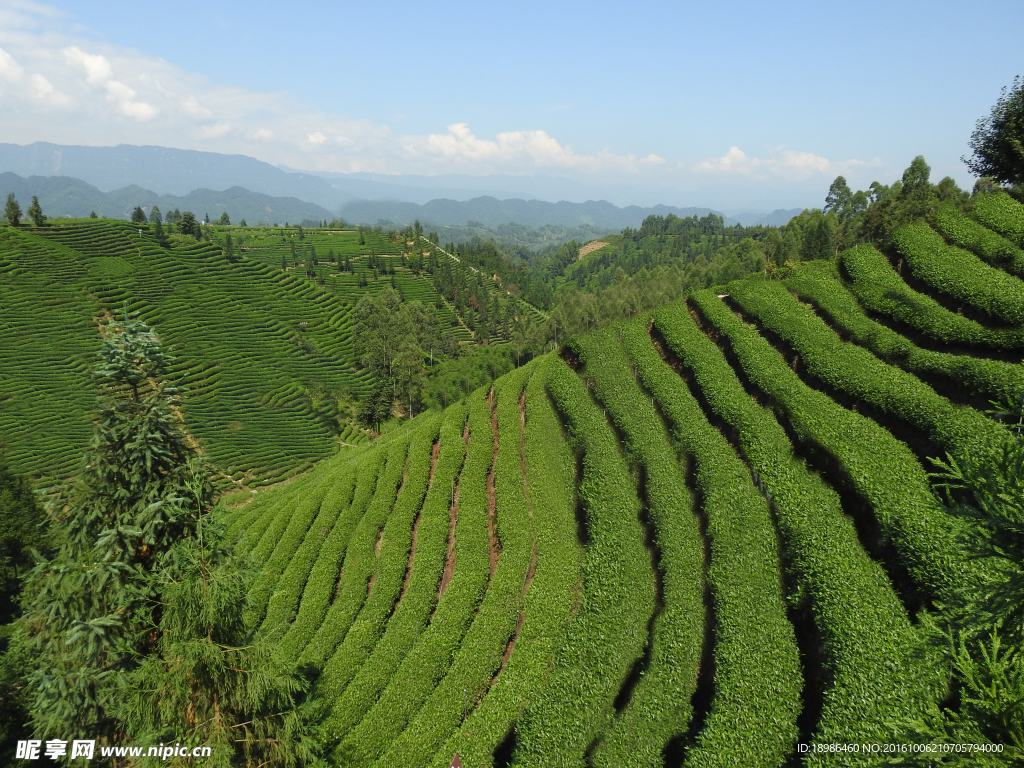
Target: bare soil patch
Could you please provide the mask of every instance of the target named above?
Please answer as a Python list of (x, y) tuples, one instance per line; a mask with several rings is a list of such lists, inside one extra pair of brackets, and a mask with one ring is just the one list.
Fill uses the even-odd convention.
[(587, 255), (609, 245), (608, 242), (598, 240), (587, 243), (580, 248), (578, 259), (582, 259)]

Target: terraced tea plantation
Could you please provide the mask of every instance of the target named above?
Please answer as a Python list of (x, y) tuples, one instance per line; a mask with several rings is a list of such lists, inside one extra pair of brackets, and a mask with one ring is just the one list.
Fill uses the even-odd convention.
[(1006, 435), (983, 411), (989, 400), (1020, 391), (1024, 336), (1024, 207), (995, 195), (966, 216), (951, 210), (939, 217), (939, 231), (917, 224), (897, 232), (893, 254), (862, 246), (797, 269), (783, 282), (752, 279), (661, 307), (656, 313), (576, 339), (442, 412), (424, 413), (402, 431), (326, 461), (299, 479), (232, 513), (232, 535), (264, 565), (252, 593), (254, 613), (265, 631), (278, 633), (281, 658), (323, 668), (314, 692), (325, 704), (333, 762), (345, 766), (448, 766), (457, 751), (465, 766), (718, 766), (859, 765), (878, 758), (860, 753), (797, 753), (797, 743), (886, 743), (898, 737), (892, 724), (913, 718), (945, 692), (945, 679), (918, 654), (919, 612), (954, 594), (982, 565), (963, 556), (955, 538), (958, 526), (940, 504), (927, 460)]
[(365, 374), (355, 367), (351, 337), (351, 303), (300, 276), (246, 258), (228, 264), (219, 246), (202, 242), (162, 249), (148, 233), (123, 222), (102, 220), (36, 229), (2, 229), (0, 248), (0, 437), (9, 447), (11, 465), (20, 471), (56, 477), (73, 474), (89, 437), (96, 396), (89, 376), (98, 347), (100, 327), (126, 306), (156, 328), (179, 361), (174, 383), (185, 386), (185, 413), (189, 427), (215, 463), (241, 482), (268, 483), (302, 470), (335, 452), (338, 438), (350, 444), (366, 441), (364, 433), (350, 426), (340, 433), (330, 403), (333, 394), (344, 389), (357, 395), (366, 388)]

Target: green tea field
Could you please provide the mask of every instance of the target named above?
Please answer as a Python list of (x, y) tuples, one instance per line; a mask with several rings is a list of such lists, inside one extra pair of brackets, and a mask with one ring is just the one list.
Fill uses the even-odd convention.
[[(263, 565), (252, 594), (254, 616), (264, 632), (278, 633), (280, 658), (321, 669), (313, 694), (327, 707), (325, 729), (334, 765), (447, 767), (457, 752), (465, 766), (698, 766), (869, 765), (880, 757), (860, 752), (798, 751), (798, 745), (884, 744), (946, 694), (947, 677), (921, 648), (921, 612), (952, 598), (987, 566), (964, 556), (958, 536), (965, 524), (944, 509), (929, 458), (1001, 444), (1009, 435), (986, 414), (989, 402), (1021, 391), (1024, 338), (1024, 207), (1002, 194), (981, 198), (971, 215), (943, 209), (936, 228), (914, 223), (896, 231), (889, 254), (863, 244), (826, 261), (798, 265), (784, 280), (749, 278), (660, 307), (656, 312), (583, 336), (480, 389), (458, 405), (418, 416), (404, 429), (321, 463), (300, 478), (231, 513), (231, 535)], [(92, 260), (61, 261), (60, 280), (101, 283)], [(322, 334), (331, 321), (314, 294), (294, 301)], [(251, 451), (270, 450), (268, 439), (245, 428), (232, 436)], [(54, 305), (88, 300), (53, 290)], [(151, 313), (159, 321), (162, 299), (154, 286)], [(249, 284), (265, 278), (260, 268), (246, 267)], [(78, 247), (71, 240), (51, 246), (54, 255)], [(63, 315), (55, 312), (51, 336), (58, 339)], [(79, 376), (54, 362), (53, 376)]]

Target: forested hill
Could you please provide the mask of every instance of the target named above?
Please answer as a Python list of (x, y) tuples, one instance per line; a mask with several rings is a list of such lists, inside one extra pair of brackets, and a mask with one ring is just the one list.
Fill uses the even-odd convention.
[[(906, 764), (928, 765), (930, 744), (979, 744), (959, 765), (1008, 766), (1019, 732), (1019, 621), (1019, 520), (990, 501), (992, 490), (1018, 482), (1024, 447), (1017, 423), (1024, 377), (1024, 207), (999, 190), (941, 200), (917, 164), (907, 171), (891, 203), (871, 215), (885, 238), (844, 248), (834, 258), (800, 261), (692, 295), (569, 341), (442, 411), (426, 412), (392, 435), (335, 460), (232, 514), (230, 534), (264, 566), (251, 598), (262, 631), (279, 633), (279, 660), (322, 669), (313, 694), (325, 707), (331, 760), (339, 766), (448, 766), (457, 752), (463, 765), (876, 766), (885, 744), (907, 745)], [(829, 211), (849, 222), (864, 214), (838, 182)], [(942, 484), (951, 476), (974, 492), (946, 507)], [(1012, 420), (1005, 427), (985, 413), (990, 401), (1006, 402)], [(985, 584), (995, 573), (1006, 574), (1006, 592), (991, 591)], [(956, 462), (946, 477), (933, 475), (935, 459)]]

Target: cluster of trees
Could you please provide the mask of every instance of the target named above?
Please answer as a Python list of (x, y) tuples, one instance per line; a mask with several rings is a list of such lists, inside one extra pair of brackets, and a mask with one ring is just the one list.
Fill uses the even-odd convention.
[[(5, 218), (10, 226), (15, 227), (20, 226), (23, 215), (20, 206), (13, 193), (9, 193), (6, 200), (5, 211)], [(31, 204), (26, 213), (33, 226), (38, 227), (44, 226), (47, 219), (42, 210), (37, 196), (33, 196)]]
[(437, 360), (457, 358), (460, 353), (459, 344), (438, 319), (436, 308), (417, 301), (403, 302), (399, 293), (388, 286), (381, 291), (361, 298), (354, 309), (354, 347), (361, 364), (373, 373), (373, 392), (362, 400), (358, 418), (364, 425), (377, 429), (394, 414), (395, 403), (411, 417), (424, 402), (424, 381)]
[[(45, 518), (22, 485), (0, 469), (0, 517), (4, 538), (3, 574), (11, 595), (20, 586), (20, 617), (8, 628), (0, 672), (5, 688), (0, 718), (5, 745), (13, 738), (97, 740), (97, 748), (129, 744), (177, 743), (213, 747), (213, 765), (319, 765), (322, 749), (314, 724), (319, 714), (302, 703), (309, 679), (274, 659), (272, 636), (261, 636), (245, 622), (248, 587), (255, 568), (227, 542), (220, 510), (214, 507), (210, 473), (183, 432), (175, 390), (164, 378), (169, 362), (152, 330), (126, 315), (123, 321), (108, 327), (95, 375), (101, 389), (94, 436), (77, 480), (57, 492)], [(33, 547), (36, 566), (26, 573), (26, 549)]]

